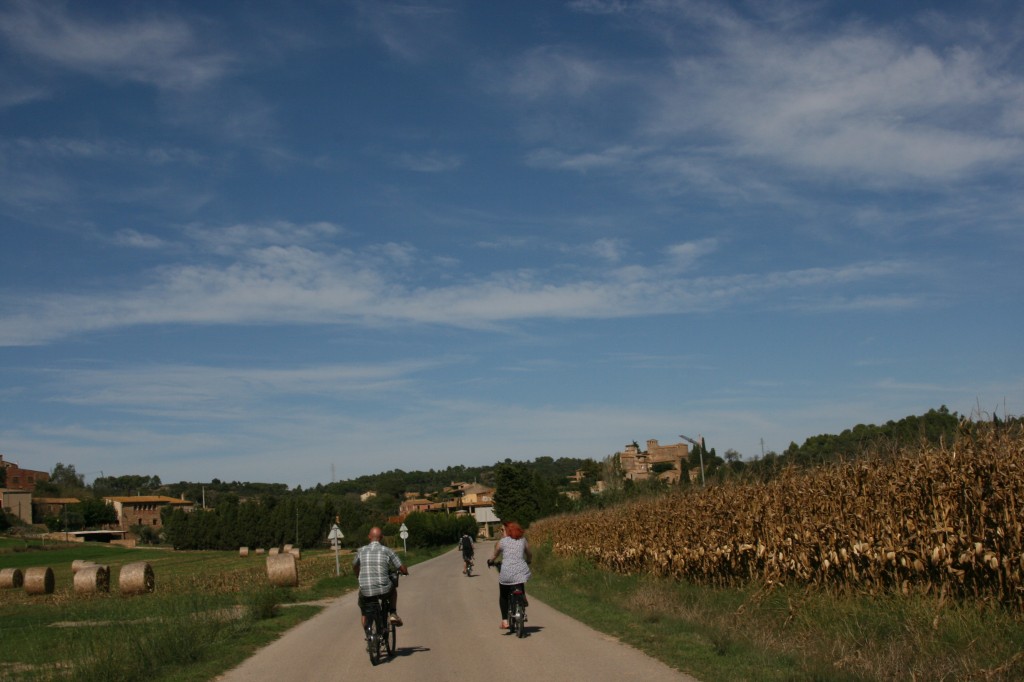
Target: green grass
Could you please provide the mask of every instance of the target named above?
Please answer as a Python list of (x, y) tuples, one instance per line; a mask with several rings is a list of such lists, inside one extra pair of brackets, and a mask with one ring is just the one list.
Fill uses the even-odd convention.
[[(342, 576), (335, 576), (335, 556), (329, 551), (305, 551), (299, 565), (300, 585), (296, 588), (275, 588), (268, 584), (263, 556), (238, 557), (237, 552), (176, 552), (164, 549), (130, 549), (98, 544), (53, 545), (26, 549), (23, 542), (5, 540), (0, 545), (0, 568), (48, 566), (54, 570), (56, 587), (54, 594), (31, 596), (20, 590), (0, 590), (0, 679), (13, 682), (92, 681), (202, 682), (234, 666), (290, 628), (320, 611), (320, 605), (306, 603), (341, 595), (357, 586), (350, 569), (351, 555), (341, 557)], [(74, 593), (71, 562), (78, 558), (111, 566), (111, 592), (85, 595)], [(121, 565), (138, 561), (149, 561), (155, 575), (156, 589), (151, 595), (123, 596), (118, 593), (117, 578)], [(449, 549), (410, 551), (402, 560), (412, 565)]]
[(572, 616), (706, 682), (753, 680), (839, 680), (1024, 680), (1024, 623), (998, 607), (984, 604), (945, 604), (926, 597), (893, 597), (839, 596), (799, 589), (715, 589), (639, 576), (624, 576), (601, 571), (584, 560), (555, 557), (544, 547), (537, 552), (530, 589), (538, 598)]

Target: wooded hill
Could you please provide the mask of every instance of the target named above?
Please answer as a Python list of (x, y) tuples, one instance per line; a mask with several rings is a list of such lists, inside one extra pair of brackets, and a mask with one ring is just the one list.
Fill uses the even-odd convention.
[[(163, 483), (155, 476), (109, 476), (97, 478), (93, 486), (87, 486), (71, 465), (57, 464), (46, 493), (77, 497), (85, 502), (105, 495), (158, 494), (204, 502), (209, 514), (201, 521), (170, 523), (168, 540), (182, 546), (230, 548), (238, 543), (271, 546), (288, 542), (309, 546), (322, 542), (331, 524), (338, 517), (347, 539), (362, 538), (370, 525), (382, 525), (397, 514), (400, 503), (408, 495), (442, 500), (451, 498), (444, 490), (454, 482), (477, 482), (497, 488), (495, 507), (526, 523), (556, 512), (615, 505), (625, 499), (662, 492), (667, 486), (656, 480), (637, 483), (621, 480), (614, 466), (615, 454), (600, 459), (541, 456), (531, 461), (506, 461), (483, 467), (451, 466), (444, 469), (408, 472), (398, 469), (310, 487), (289, 489), (286, 484), (227, 481)], [(801, 445), (792, 444), (781, 454), (770, 452), (756, 459), (746, 459), (731, 449), (722, 458), (712, 449), (691, 452), (690, 466), (698, 466), (702, 454), (708, 485), (736, 479), (769, 481), (791, 466), (812, 467), (837, 460), (854, 460), (867, 452), (896, 451), (911, 445), (952, 443), (962, 417), (944, 407), (880, 425), (859, 425), (835, 435), (824, 434), (809, 438)], [(610, 488), (597, 496), (590, 489), (600, 479)], [(585, 472), (584, 481), (572, 485), (568, 478), (578, 470)], [(361, 502), (360, 494), (375, 491), (376, 496)], [(560, 493), (579, 492), (578, 499), (570, 499)], [(683, 485), (692, 485), (685, 476)]]

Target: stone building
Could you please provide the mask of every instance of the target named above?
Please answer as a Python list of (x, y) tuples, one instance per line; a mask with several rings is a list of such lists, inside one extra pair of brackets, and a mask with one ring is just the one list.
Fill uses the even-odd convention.
[(193, 502), (182, 499), (164, 496), (131, 496), (129, 497), (105, 497), (104, 501), (114, 507), (118, 520), (118, 527), (122, 530), (128, 530), (133, 526), (150, 526), (156, 528), (162, 528), (161, 512), (165, 507), (179, 508), (187, 512), (193, 511), (195, 506)]
[(16, 490), (0, 488), (0, 506), (2, 506), (3, 511), (16, 517), (27, 524), (32, 524), (32, 493), (25, 490)]
[(7, 489), (33, 491), (37, 482), (45, 482), (49, 480), (49, 473), (44, 471), (39, 471), (21, 468), (16, 463), (5, 460), (3, 455), (0, 453), (0, 468), (4, 469), (6, 481), (4, 485)]
[(641, 450), (639, 444), (635, 441), (627, 445), (620, 454), (620, 464), (624, 477), (630, 480), (639, 481), (657, 478), (673, 484), (678, 483), (685, 470), (689, 459), (689, 447), (685, 442), (671, 445), (660, 445), (657, 439), (648, 439), (646, 450)]
[(47, 517), (51, 517), (62, 518), (65, 510), (69, 505), (79, 504), (81, 501), (77, 498), (35, 497), (31, 503), (32, 509), (33, 523), (44, 523)]

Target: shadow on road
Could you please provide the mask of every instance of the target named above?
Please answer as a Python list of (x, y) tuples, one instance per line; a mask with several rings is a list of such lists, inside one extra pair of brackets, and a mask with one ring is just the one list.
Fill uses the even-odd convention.
[[(544, 628), (540, 626), (528, 626), (530, 625), (524, 627), (524, 638), (531, 636), (536, 633), (542, 632)], [(507, 631), (503, 634), (506, 636), (515, 636), (515, 634)]]
[(428, 647), (415, 646), (411, 647), (398, 647), (392, 657), (404, 657), (419, 653), (428, 652), (432, 650)]

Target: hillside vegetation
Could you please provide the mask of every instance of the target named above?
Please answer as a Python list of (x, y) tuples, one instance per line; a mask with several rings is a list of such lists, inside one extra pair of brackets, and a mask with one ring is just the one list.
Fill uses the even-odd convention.
[(584, 557), (601, 566), (621, 573), (647, 573), (705, 585), (730, 586), (760, 582), (766, 585), (807, 585), (830, 591), (868, 593), (921, 593), (998, 602), (1020, 612), (1024, 606), (1024, 527), (1024, 434), (1020, 422), (962, 422), (954, 440), (876, 451), (874, 456), (812, 468), (788, 467), (765, 483), (730, 483), (645, 499), (618, 506), (539, 520), (530, 529), (533, 543), (549, 543), (557, 555)]

